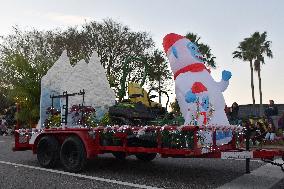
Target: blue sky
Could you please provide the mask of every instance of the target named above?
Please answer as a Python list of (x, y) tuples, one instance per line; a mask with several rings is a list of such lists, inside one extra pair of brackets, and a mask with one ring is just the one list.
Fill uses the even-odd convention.
[[(268, 31), (268, 40), (272, 41), (272, 50), (274, 55), (274, 59), (266, 59), (266, 63), (262, 68), (263, 100), (265, 104), (270, 99), (274, 99), (276, 103), (284, 103), (284, 51), (282, 46), (284, 43), (283, 33), (284, 35), (284, 1), (278, 0), (240, 0), (236, 1), (230, 0), (214, 0), (216, 1), (204, 0), (195, 1), (187, 0), (115, 0), (59, 0), (51, 0), (47, 1), (41, 0), (12, 0), (8, 1), (0, 0), (1, 4), (0, 9), (0, 35), (5, 35), (12, 31), (12, 26), (17, 25), (23, 29), (30, 29), (33, 27), (39, 29), (65, 28), (69, 26), (80, 25), (86, 21), (93, 20), (100, 21), (105, 18), (112, 18), (117, 21), (129, 26), (133, 31), (148, 31), (153, 38), (157, 47), (162, 49), (162, 39), (167, 33), (174, 32), (183, 35), (190, 31), (196, 33), (201, 37), (201, 41), (208, 44), (211, 48), (213, 53), (216, 57), (217, 69), (212, 71), (212, 75), (216, 80), (220, 80), (222, 69), (230, 70), (233, 74), (230, 85), (224, 94), (227, 104), (230, 105), (235, 101), (241, 104), (246, 104), (251, 103), (250, 77), (249, 64), (232, 58), (232, 53), (243, 39), (250, 36), (253, 32), (257, 31), (261, 32)], [(258, 85), (257, 77), (255, 77), (255, 90), (256, 102), (259, 102)]]

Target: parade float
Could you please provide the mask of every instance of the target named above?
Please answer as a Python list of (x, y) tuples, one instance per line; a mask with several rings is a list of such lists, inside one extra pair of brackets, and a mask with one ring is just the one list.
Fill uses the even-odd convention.
[[(228, 71), (223, 71), (219, 82), (215, 81), (206, 67), (196, 45), (183, 36), (172, 33), (164, 37), (163, 45), (174, 75), (176, 94), (185, 123), (178, 125), (142, 125), (124, 124), (101, 126), (92, 124), (95, 120), (102, 119), (109, 110), (115, 103), (115, 95), (108, 82), (104, 70), (95, 51), (87, 64), (83, 59), (72, 68), (65, 51), (59, 59), (42, 79), (41, 90), (41, 117), (37, 128), (31, 129), (17, 129), (15, 133), (15, 144), (14, 151), (29, 150), (36, 154), (39, 164), (46, 168), (52, 168), (60, 162), (66, 171), (77, 172), (83, 170), (87, 160), (92, 159), (101, 154), (111, 153), (118, 159), (124, 159), (128, 156), (134, 155), (141, 161), (152, 161), (159, 153), (161, 158), (187, 158), (216, 158), (229, 159), (240, 158), (244, 159), (259, 158), (280, 166), (283, 170), (282, 164), (277, 164), (272, 161), (275, 157), (284, 157), (284, 151), (277, 149), (256, 149), (250, 150), (248, 144), (248, 135), (245, 128), (238, 125), (230, 125), (224, 112), (225, 102), (222, 92), (228, 87), (232, 74)], [(143, 89), (141, 96), (135, 91), (129, 98), (141, 98), (139, 102), (143, 104)], [(144, 104), (150, 105), (149, 97)], [(137, 99), (132, 99), (136, 103)], [(249, 168), (247, 163), (247, 173)]]

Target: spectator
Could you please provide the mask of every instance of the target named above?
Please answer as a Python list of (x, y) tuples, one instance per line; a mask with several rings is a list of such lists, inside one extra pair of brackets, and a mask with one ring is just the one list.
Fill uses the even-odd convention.
[(270, 122), (268, 126), (268, 130), (265, 136), (265, 139), (268, 140), (274, 140), (275, 136), (275, 128), (273, 124), (273, 123)]
[(231, 118), (234, 120), (238, 119), (238, 117), (239, 105), (235, 102), (234, 102), (231, 107)]
[(273, 116), (278, 115), (278, 109), (276, 105), (275, 105), (273, 100), (269, 100), (269, 105), (267, 109), (266, 107), (265, 114), (268, 118), (269, 117)]
[(234, 102), (229, 110), (230, 111), (226, 111), (228, 112), (226, 113), (229, 120), (230, 124), (236, 125), (239, 124), (238, 115), (239, 107), (237, 103), (235, 102)]

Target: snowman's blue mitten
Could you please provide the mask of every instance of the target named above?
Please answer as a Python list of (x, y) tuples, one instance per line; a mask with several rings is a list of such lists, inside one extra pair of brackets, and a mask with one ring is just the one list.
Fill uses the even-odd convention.
[(224, 81), (228, 81), (231, 77), (232, 75), (230, 71), (223, 70), (222, 73), (222, 78)]
[(185, 95), (185, 100), (187, 103), (191, 103), (196, 101), (197, 97), (194, 93), (193, 94), (191, 90), (189, 90)]

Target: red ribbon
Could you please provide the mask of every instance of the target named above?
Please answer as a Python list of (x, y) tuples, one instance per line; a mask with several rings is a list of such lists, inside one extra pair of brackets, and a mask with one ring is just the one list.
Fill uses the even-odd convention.
[(200, 114), (204, 116), (203, 124), (206, 125), (207, 123), (207, 119), (206, 112), (201, 112)]

